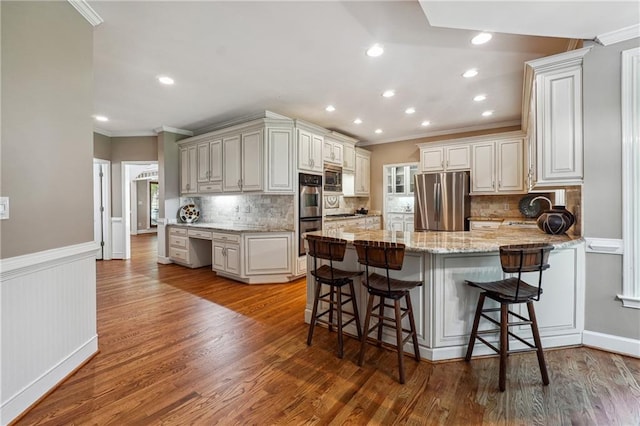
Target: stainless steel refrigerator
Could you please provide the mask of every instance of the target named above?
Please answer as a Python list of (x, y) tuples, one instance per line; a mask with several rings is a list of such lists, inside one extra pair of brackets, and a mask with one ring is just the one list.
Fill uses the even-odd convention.
[(463, 172), (454, 172), (419, 174), (415, 175), (414, 231), (469, 231), (469, 225), (470, 208), (469, 193), (470, 180), (468, 170)]

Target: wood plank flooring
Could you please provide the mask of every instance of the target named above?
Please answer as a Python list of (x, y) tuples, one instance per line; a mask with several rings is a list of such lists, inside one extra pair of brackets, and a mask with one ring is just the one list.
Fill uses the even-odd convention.
[(311, 348), (306, 345), (307, 326), (303, 320), (305, 285), (303, 279), (290, 284), (249, 286), (218, 277), (208, 268), (193, 270), (174, 265), (157, 265), (154, 235), (132, 237), (132, 260), (97, 262), (99, 354), (23, 416), (16, 424), (31, 425), (93, 424), (97, 425), (332, 424), (491, 425), (495, 424), (586, 425), (640, 425), (640, 360), (586, 348), (546, 351), (551, 384), (547, 387), (542, 386), (535, 354), (510, 355), (506, 393), (498, 392), (498, 358), (488, 358), (442, 363), (416, 362), (406, 357), (407, 384), (398, 384), (395, 352), (369, 347), (363, 368), (356, 365), (358, 341), (346, 338), (344, 360), (335, 357), (336, 335), (318, 327)]

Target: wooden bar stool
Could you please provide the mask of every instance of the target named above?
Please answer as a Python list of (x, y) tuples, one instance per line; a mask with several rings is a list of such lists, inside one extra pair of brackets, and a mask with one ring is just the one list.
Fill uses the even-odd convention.
[[(343, 358), (343, 328), (349, 324), (355, 321), (358, 338), (361, 338), (361, 329), (353, 282), (353, 278), (362, 274), (362, 271), (345, 271), (335, 268), (333, 263), (343, 261), (347, 244), (346, 240), (329, 237), (307, 235), (308, 247), (308, 255), (312, 256), (314, 265), (311, 274), (315, 279), (315, 293), (311, 319), (308, 333), (307, 344), (311, 346), (314, 329), (317, 322), (328, 325), (329, 331), (333, 331), (333, 327), (337, 327), (338, 341), (338, 357)], [(318, 314), (319, 302), (324, 302), (328, 304), (328, 308)], [(344, 311), (342, 306), (350, 302), (352, 306), (352, 312)], [(326, 293), (322, 293), (322, 285), (330, 286)], [(318, 259), (328, 260), (329, 264), (319, 264)], [(349, 293), (344, 293), (343, 288), (347, 284), (349, 288)], [(343, 316), (352, 317), (346, 321), (343, 320)]]
[[(404, 362), (404, 355), (403, 346), (410, 338), (413, 344), (415, 360), (420, 362), (420, 355), (415, 324), (410, 296), (410, 291), (414, 288), (423, 284), (419, 281), (408, 281), (391, 278), (389, 274), (389, 270), (402, 270), (405, 248), (405, 244), (356, 240), (353, 244), (356, 248), (359, 263), (366, 266), (366, 277), (362, 280), (369, 293), (364, 329), (362, 337), (358, 365), (362, 366), (364, 359), (366, 342), (369, 340), (381, 347), (382, 342), (382, 333), (383, 327), (395, 328), (396, 338), (395, 348), (398, 355), (399, 379), (400, 384), (405, 383)], [(385, 276), (373, 272), (369, 272), (369, 267), (385, 269)], [(385, 307), (394, 308), (394, 317), (385, 316)], [(402, 328), (402, 319), (407, 316), (409, 320), (409, 330)], [(369, 334), (377, 330), (377, 336), (374, 340), (369, 338)], [(377, 323), (370, 328), (371, 317), (377, 318)], [(401, 301), (404, 297), (407, 307), (401, 307)], [(393, 299), (393, 305), (386, 303), (386, 299)], [(374, 306), (374, 299), (377, 295), (379, 303)], [(402, 336), (407, 333), (406, 337)]]
[[(507, 356), (512, 353), (536, 351), (539, 365), (544, 385), (549, 385), (549, 380), (535, 314), (533, 302), (539, 300), (542, 292), (542, 272), (550, 267), (548, 263), (549, 253), (554, 247), (544, 244), (505, 245), (500, 247), (500, 258), (503, 271), (509, 274), (517, 273), (517, 277), (512, 277), (492, 282), (485, 282), (465, 281), (469, 285), (483, 290), (479, 297), (471, 334), (465, 360), (470, 362), (476, 338), (500, 355), (499, 384), (500, 391), (504, 391), (506, 387)], [(530, 325), (533, 335), (534, 345), (508, 330), (510, 326)], [(539, 272), (537, 286), (533, 286), (520, 279), (523, 272)], [(525, 318), (519, 314), (509, 310), (510, 305), (527, 303), (529, 318)], [(500, 327), (496, 329), (478, 331), (479, 322), (481, 317)], [(499, 333), (500, 337), (499, 349), (481, 336), (493, 333)], [(509, 350), (509, 335), (528, 346), (522, 349)], [(487, 297), (499, 303), (501, 308), (483, 309), (484, 302)], [(500, 311), (500, 321), (496, 320), (486, 313)], [(509, 314), (519, 319), (509, 323)]]

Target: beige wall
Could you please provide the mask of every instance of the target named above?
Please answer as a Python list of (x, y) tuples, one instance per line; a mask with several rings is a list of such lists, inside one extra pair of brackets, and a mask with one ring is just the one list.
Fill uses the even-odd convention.
[(87, 242), (93, 240), (93, 197), (92, 178), (93, 138), (92, 134), (93, 84), (92, 52), (93, 46), (93, 29), (68, 2), (12, 2), (2, 1), (1, 5), (2, 117), (1, 195), (10, 198), (10, 219), (0, 221), (0, 259)]
[(105, 160), (111, 160), (111, 138), (107, 136), (93, 132), (93, 142), (94, 158)]
[(123, 213), (122, 210), (122, 161), (158, 161), (158, 138), (155, 136), (144, 136), (142, 137), (111, 137), (111, 177), (112, 217), (121, 217)]
[(393, 164), (415, 162), (419, 162), (420, 158), (419, 149), (416, 145), (420, 143), (433, 142), (496, 133), (520, 130), (519, 126), (515, 127), (511, 127), (471, 132), (467, 132), (455, 134), (422, 138), (390, 143), (365, 146), (362, 147), (372, 152), (371, 161), (371, 185), (370, 208), (373, 210), (382, 210), (383, 206), (384, 177), (383, 172), (383, 166), (387, 164)]
[[(584, 141), (585, 176), (583, 190), (583, 215), (584, 235), (588, 237), (611, 238), (618, 239), (622, 237), (622, 174), (622, 139), (620, 126), (621, 118), (621, 51), (639, 46), (640, 38), (605, 47), (597, 45), (585, 56), (583, 69)], [(586, 330), (640, 340), (640, 310), (625, 308), (615, 297), (622, 290), (622, 257), (615, 255), (586, 253)]]

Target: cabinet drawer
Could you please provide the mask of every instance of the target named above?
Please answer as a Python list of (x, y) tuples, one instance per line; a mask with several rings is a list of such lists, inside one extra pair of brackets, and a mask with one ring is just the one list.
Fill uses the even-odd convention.
[(169, 243), (170, 247), (174, 247), (182, 249), (186, 249), (187, 247), (187, 241), (189, 240), (185, 237), (171, 236), (169, 238)]
[(169, 250), (169, 257), (173, 260), (175, 260), (187, 263), (189, 262), (188, 255), (188, 250), (176, 248), (177, 247), (170, 247)]
[(203, 193), (214, 193), (223, 192), (222, 185), (222, 181), (218, 182), (208, 183), (204, 183), (198, 184), (198, 192)]
[(210, 240), (212, 239), (212, 232), (210, 231), (199, 230), (189, 229), (188, 231), (188, 235), (190, 238), (194, 238)]
[(174, 227), (170, 227), (169, 234), (171, 236), (179, 236), (186, 237), (188, 232), (187, 228)]
[(494, 229), (498, 229), (500, 226), (502, 222), (498, 221), (471, 221), (470, 224), (470, 229), (473, 230)]
[(240, 236), (239, 234), (235, 234), (217, 233), (213, 232), (215, 233), (212, 233), (212, 239), (215, 240), (226, 242), (240, 243)]

